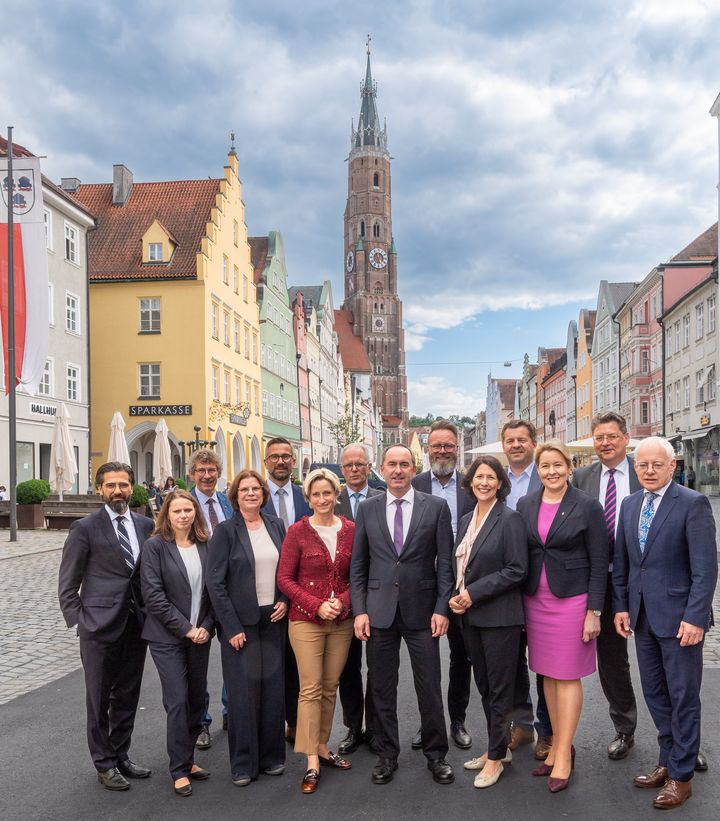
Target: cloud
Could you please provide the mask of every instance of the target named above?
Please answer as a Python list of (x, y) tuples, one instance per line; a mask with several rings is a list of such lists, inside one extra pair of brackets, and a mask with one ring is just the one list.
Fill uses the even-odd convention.
[(464, 415), (470, 415), (476, 412), (484, 404), (485, 388), (470, 390), (451, 383), (443, 377), (428, 376), (421, 379), (408, 381), (408, 389), (413, 397), (413, 404), (412, 413), (423, 416), (430, 412), (437, 416)]

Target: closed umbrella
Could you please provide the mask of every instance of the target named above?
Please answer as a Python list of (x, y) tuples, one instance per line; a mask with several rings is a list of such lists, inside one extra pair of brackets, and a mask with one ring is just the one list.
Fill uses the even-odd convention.
[(111, 424), (111, 431), (107, 457), (109, 462), (115, 461), (125, 464), (130, 464), (130, 457), (127, 443), (124, 432), (125, 424), (122, 414), (119, 411), (114, 413)]
[(60, 500), (63, 501), (63, 493), (72, 489), (78, 472), (69, 426), (69, 413), (64, 403), (60, 403), (56, 416), (50, 458), (50, 476), (49, 483), (51, 488), (59, 493)]
[(155, 429), (156, 434), (153, 455), (153, 472), (156, 480), (163, 486), (168, 477), (172, 476), (172, 464), (168, 430), (165, 420), (161, 418)]

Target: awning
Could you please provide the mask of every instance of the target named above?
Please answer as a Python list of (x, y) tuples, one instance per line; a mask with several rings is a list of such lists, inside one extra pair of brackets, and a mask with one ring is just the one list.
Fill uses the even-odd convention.
[(702, 438), (706, 436), (714, 429), (719, 426), (715, 425), (713, 426), (709, 426), (706, 428), (690, 431), (686, 433), (682, 434), (683, 441), (689, 441), (698, 439)]

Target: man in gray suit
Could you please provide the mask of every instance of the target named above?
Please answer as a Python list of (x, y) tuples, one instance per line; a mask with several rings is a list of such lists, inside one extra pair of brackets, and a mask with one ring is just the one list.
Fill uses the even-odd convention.
[(442, 699), (439, 637), (448, 631), (448, 604), (453, 588), (451, 561), (453, 544), (450, 511), (444, 500), (415, 490), (411, 484), (415, 471), (414, 456), (406, 445), (394, 445), (385, 449), (381, 469), (387, 484), (387, 493), (368, 499), (358, 509), (350, 575), (352, 609), (355, 614), (355, 636), (368, 642), (370, 677), (375, 715), (375, 734), (380, 756), (372, 774), (373, 783), (384, 784), (392, 780), (399, 752), (397, 705), (400, 641), (404, 640), (409, 652), (421, 718), (423, 749), (435, 783), (448, 784), (454, 781), (453, 769), (446, 761), (448, 742)]
[[(374, 745), (372, 697), (369, 684), (364, 688), (363, 684), (362, 669), (363, 643), (353, 635), (346, 663), (339, 682), (339, 693), (343, 711), (343, 720), (348, 731), (345, 738), (339, 743), (338, 752), (342, 755), (352, 754), (365, 740), (372, 750)], [(373, 460), (373, 452), (368, 446), (358, 442), (347, 446), (340, 452), (339, 461), (346, 485), (339, 496), (334, 513), (355, 522), (358, 508), (367, 499), (377, 495), (382, 495), (382, 491), (370, 488), (368, 484), (368, 479)], [(365, 721), (365, 732), (363, 732), (363, 717)]]
[[(594, 416), (591, 423), (594, 448), (599, 461), (573, 472), (572, 484), (600, 501), (604, 508), (611, 558), (613, 554), (620, 507), (626, 497), (641, 489), (632, 461), (627, 455), (628, 436), (625, 418), (613, 411)], [(634, 744), (634, 734), (637, 722), (637, 707), (630, 672), (627, 643), (616, 631), (614, 625), (612, 599), (612, 560), (609, 567), (609, 576), (601, 619), (601, 632), (597, 639), (597, 659), (600, 682), (609, 706), (610, 716), (617, 734), (607, 748), (609, 759), (616, 760), (625, 758)]]

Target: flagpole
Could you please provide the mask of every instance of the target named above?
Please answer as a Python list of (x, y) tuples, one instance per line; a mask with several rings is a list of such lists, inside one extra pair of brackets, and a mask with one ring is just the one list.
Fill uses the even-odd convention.
[(14, 294), (14, 273), (13, 198), (14, 189), (13, 178), (13, 148), (12, 137), (13, 127), (8, 126), (7, 148), (8, 154), (8, 199), (7, 208), (8, 218), (7, 222), (8, 234), (8, 371), (5, 377), (8, 381), (9, 409), (9, 475), (10, 509), (9, 521), (10, 527), (10, 542), (17, 542), (17, 500), (16, 496), (17, 474), (16, 430), (15, 339)]

